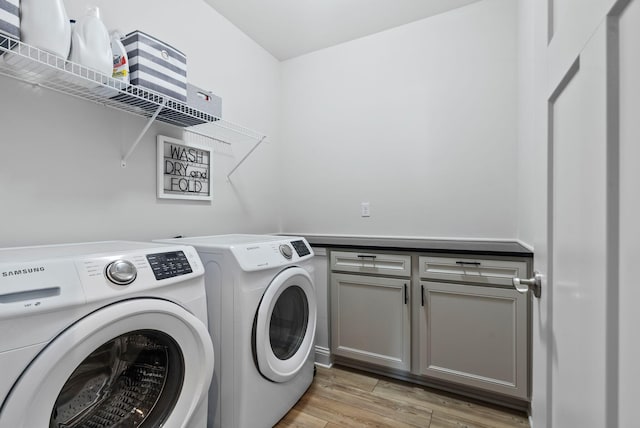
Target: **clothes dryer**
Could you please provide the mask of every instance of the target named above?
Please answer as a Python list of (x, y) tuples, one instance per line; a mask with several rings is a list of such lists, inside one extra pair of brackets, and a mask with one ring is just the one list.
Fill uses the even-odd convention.
[(213, 346), (206, 327), (207, 315), (202, 263), (195, 250), (189, 246), (112, 241), (95, 243), (0, 249), (0, 407), (0, 427), (22, 428), (45, 427), (170, 427), (199, 428), (206, 426), (207, 393), (214, 366)]
[(305, 238), (262, 235), (222, 235), (160, 241), (190, 245), (196, 248), (205, 267), (205, 278), (209, 316), (209, 327), (217, 358), (209, 398), (209, 427), (240, 428), (269, 428), (278, 422), (293, 406), (310, 386), (314, 371), (314, 346), (317, 312), (316, 294), (313, 282), (312, 250)]

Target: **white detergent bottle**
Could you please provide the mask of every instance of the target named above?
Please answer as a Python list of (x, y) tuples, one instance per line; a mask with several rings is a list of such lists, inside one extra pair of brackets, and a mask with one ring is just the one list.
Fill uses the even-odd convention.
[(71, 53), (69, 59), (74, 62), (95, 70), (107, 76), (112, 76), (113, 68), (113, 57), (110, 38), (106, 27), (100, 18), (98, 7), (90, 7), (85, 15), (78, 19), (74, 25), (71, 40)]
[(117, 31), (110, 32), (111, 43), (111, 47), (113, 55), (113, 69), (112, 78), (120, 80), (129, 83), (130, 81), (128, 56), (127, 52), (121, 41), (122, 37), (121, 33)]
[(21, 40), (25, 43), (66, 59), (69, 54), (71, 39), (71, 27), (67, 13), (64, 5), (63, 0), (21, 0), (20, 6), (21, 20)]

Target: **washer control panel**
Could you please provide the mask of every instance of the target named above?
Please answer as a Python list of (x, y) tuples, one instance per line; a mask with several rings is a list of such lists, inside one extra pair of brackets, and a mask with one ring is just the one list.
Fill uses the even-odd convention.
[[(158, 293), (153, 290), (182, 282), (194, 285), (204, 280), (204, 268), (195, 248), (185, 245), (166, 245), (129, 241), (105, 241), (99, 242), (29, 247), (0, 249), (0, 321), (35, 313), (52, 313), (59, 310), (68, 311), (91, 304), (103, 305), (121, 299), (125, 296), (153, 296)], [(14, 335), (4, 343), (0, 343), (0, 349), (18, 349), (33, 344), (29, 341), (33, 335)], [(191, 299), (190, 294), (184, 299)]]
[(148, 254), (146, 257), (151, 267), (156, 280), (160, 280), (192, 273), (192, 268), (184, 252), (182, 251), (169, 252), (152, 254)]
[(118, 259), (108, 264), (105, 270), (106, 277), (114, 284), (124, 286), (132, 283), (137, 278), (137, 270), (134, 264), (127, 260)]

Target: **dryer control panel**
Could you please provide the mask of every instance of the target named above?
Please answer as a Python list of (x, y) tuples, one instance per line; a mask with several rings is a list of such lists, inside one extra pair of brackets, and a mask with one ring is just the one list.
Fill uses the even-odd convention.
[(298, 256), (303, 257), (307, 255), (311, 254), (311, 252), (307, 243), (306, 244), (304, 240), (298, 240), (294, 241), (291, 241), (291, 244), (295, 250), (298, 255)]
[(264, 242), (245, 244), (236, 244), (231, 246), (231, 250), (243, 271), (254, 271), (298, 263), (313, 257), (313, 253), (311, 248), (305, 238), (297, 238), (271, 240)]

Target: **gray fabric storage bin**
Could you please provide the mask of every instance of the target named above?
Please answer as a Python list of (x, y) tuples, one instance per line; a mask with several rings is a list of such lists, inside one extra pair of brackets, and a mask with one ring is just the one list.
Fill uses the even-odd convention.
[(127, 52), (129, 62), (131, 83), (169, 96), (183, 102), (187, 102), (187, 58), (183, 53), (167, 44), (151, 36), (139, 31), (135, 31), (125, 36), (122, 42)]
[(20, 39), (20, 0), (0, 0), (0, 35), (5, 34), (15, 39)]
[(196, 109), (221, 119), (222, 102), (221, 98), (210, 92), (197, 87), (191, 84), (187, 83), (187, 105), (192, 108)]

